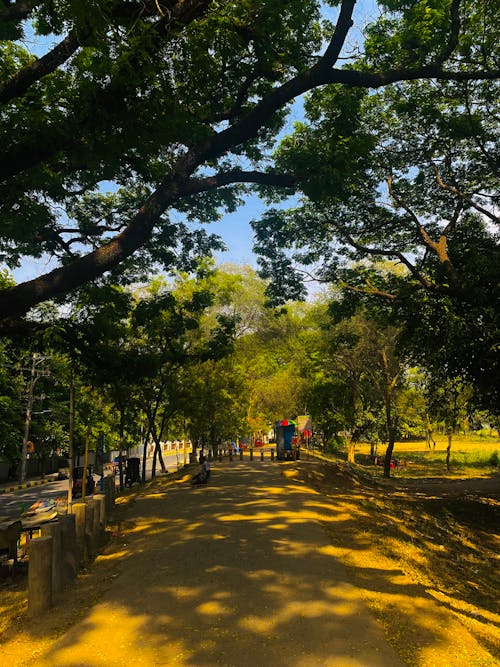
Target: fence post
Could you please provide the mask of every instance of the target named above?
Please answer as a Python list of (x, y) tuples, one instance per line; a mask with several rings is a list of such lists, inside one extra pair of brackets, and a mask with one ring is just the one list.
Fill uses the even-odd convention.
[(274, 461), (274, 449), (271, 449), (271, 461)]
[(62, 560), (63, 558), (62, 547), (61, 526), (59, 521), (48, 523), (41, 526), (41, 537), (52, 537), (52, 580), (51, 584), (52, 590), (52, 596), (55, 597), (59, 594), (63, 586), (63, 575)]
[(35, 616), (52, 605), (52, 548), (53, 540), (51, 536), (47, 536), (31, 540), (29, 549), (28, 584), (28, 613), (30, 617)]
[(109, 517), (114, 505), (114, 494), (112, 486), (114, 484), (114, 480), (109, 476), (105, 478), (105, 483), (104, 487), (106, 500), (106, 516)]
[(96, 550), (96, 541), (93, 529), (94, 527), (94, 509), (93, 498), (90, 498), (90, 501), (86, 503), (85, 528), (85, 536), (86, 552), (89, 557), (95, 556)]
[(75, 528), (77, 548), (77, 556), (78, 564), (81, 565), (82, 561), (85, 560), (85, 553), (86, 549), (85, 540), (86, 510), (86, 503), (75, 503), (72, 507), (73, 514), (75, 515)]
[(61, 532), (62, 568), (62, 576), (64, 584), (70, 583), (75, 577), (78, 570), (78, 565), (76, 530), (76, 518), (74, 514), (62, 515), (59, 520)]
[(264, 461), (264, 452), (265, 451), (261, 450), (260, 455), (260, 460), (263, 461)]
[(100, 498), (99, 494), (94, 494), (93, 501), (93, 524), (92, 529), (96, 545), (100, 543), (102, 539), (102, 531), (101, 510), (103, 503), (101, 505), (101, 497), (104, 498), (102, 495)]

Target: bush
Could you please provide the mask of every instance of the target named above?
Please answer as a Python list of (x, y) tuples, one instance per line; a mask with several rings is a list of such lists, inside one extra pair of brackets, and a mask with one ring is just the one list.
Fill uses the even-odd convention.
[(489, 463), (491, 466), (498, 467), (499, 465), (499, 455), (498, 451), (494, 451), (491, 455), (489, 459)]
[(339, 456), (345, 452), (345, 441), (343, 437), (339, 436), (335, 436), (329, 440), (325, 443), (324, 452)]

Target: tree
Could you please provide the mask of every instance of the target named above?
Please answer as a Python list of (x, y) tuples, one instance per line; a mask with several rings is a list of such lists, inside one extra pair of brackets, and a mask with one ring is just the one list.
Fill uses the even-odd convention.
[(446, 452), (446, 465), (448, 472), (450, 469), (450, 460), (453, 434), (456, 433), (460, 422), (464, 420), (467, 414), (468, 408), (472, 393), (471, 388), (462, 381), (455, 378), (451, 379), (447, 378), (432, 386), (429, 401), (431, 414), (438, 420), (443, 421), (446, 429), (447, 439), (448, 442)]
[[(193, 266), (194, 255), (208, 251), (218, 241), (189, 227), (185, 220), (213, 220), (223, 208), (234, 209), (247, 185), (313, 192), (319, 183), (308, 159), (292, 171), (282, 170), (279, 160), (272, 160), (269, 150), (283, 127), (290, 102), (310, 90), (340, 88), (349, 99), (353, 91), (384, 88), (406, 80), (490, 82), (498, 78), (495, 3), (474, 3), (469, 0), (380, 2), (381, 17), (369, 27), (363, 56), (349, 53), (346, 40), (353, 25), (354, 0), (330, 3), (339, 7), (335, 24), (320, 20), (320, 1), (286, 0), (211, 3), (207, 0), (167, 1), (58, 0), (50, 3), (17, 1), (0, 10), (0, 29), (4, 40), (0, 54), (4, 75), (0, 88), (2, 126), (0, 164), (2, 236), (0, 246), (3, 260), (14, 267), (25, 257), (49, 256), (61, 262), (56, 270), (0, 292), (2, 318), (19, 316), (38, 303), (61, 295), (111, 272), (129, 280), (155, 263), (170, 268)], [(60, 41), (41, 58), (33, 58), (19, 42), (28, 25), (39, 35), (55, 35)], [(323, 185), (338, 191), (340, 199), (348, 194), (338, 178), (343, 169), (342, 128), (336, 128), (331, 143), (338, 166), (324, 176)], [(111, 181), (117, 189), (103, 195), (98, 185)], [(349, 55), (348, 63), (339, 68), (339, 59)]]
[[(255, 224), (265, 275), (276, 280), (275, 298), (286, 296), (290, 283), (294, 291), (301, 274), (293, 269), (289, 249), (300, 264), (319, 265), (316, 274), (320, 279), (357, 294), (357, 301), (385, 300), (387, 314), (397, 326), (403, 327), (403, 338), (419, 364), (436, 367), (446, 365), (452, 377), (466, 377), (475, 384), (483, 407), (491, 408), (499, 402), (498, 379), (500, 372), (498, 348), (500, 297), (497, 268), (500, 261), (498, 238), (498, 129), (494, 119), (498, 117), (498, 83), (489, 82), (405, 82), (371, 95), (358, 88), (348, 92), (335, 86), (312, 92), (305, 105), (310, 123), (297, 126), (294, 134), (283, 141), (276, 161), (289, 171), (320, 157), (321, 164), (307, 197), (295, 209), (271, 209)], [(287, 260), (290, 270), (282, 281), (282, 262)]]
[(22, 440), (22, 424), (23, 418), (19, 398), (22, 394), (22, 377), (12, 366), (12, 341), (0, 341), (0, 432), (1, 436), (0, 449), (0, 456), (9, 462), (12, 472), (17, 469), (20, 458), (19, 446)]
[(306, 394), (308, 407), (314, 422), (320, 427), (325, 436), (343, 434), (347, 447), (347, 460), (351, 463), (355, 463), (355, 447), (362, 437), (370, 440), (376, 430), (377, 414), (383, 404), (383, 397), (376, 391), (370, 371), (376, 361), (376, 356), (369, 333), (369, 323), (360, 316), (345, 319), (335, 324), (327, 315), (318, 334), (316, 353), (309, 372), (309, 386)]

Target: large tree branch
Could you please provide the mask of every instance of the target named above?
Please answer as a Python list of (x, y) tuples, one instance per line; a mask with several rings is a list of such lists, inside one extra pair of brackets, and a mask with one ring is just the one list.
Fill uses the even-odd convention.
[[(300, 95), (318, 86), (334, 83), (367, 88), (379, 88), (399, 81), (422, 79), (468, 80), (495, 79), (500, 77), (500, 70), (483, 72), (455, 72), (443, 71), (440, 61), (416, 68), (388, 70), (384, 72), (371, 72), (346, 69), (335, 69), (333, 65), (341, 47), (341, 39), (345, 40), (349, 28), (352, 24), (352, 12), (355, 2), (345, 0), (342, 4), (338, 22), (331, 41), (324, 54), (313, 67), (299, 74), (272, 91), (238, 122), (221, 132), (215, 133), (199, 150), (200, 156), (217, 156), (252, 137), (272, 116), (276, 111)], [(30, 146), (24, 144), (13, 146), (1, 158), (0, 181), (38, 164), (37, 150), (30, 150)], [(184, 25), (191, 20), (206, 2), (192, 0), (187, 8), (188, 3), (177, 3), (182, 6), (177, 15), (172, 11), (170, 18), (176, 17), (176, 23)], [(60, 135), (51, 138), (52, 153), (55, 154), (66, 146), (69, 140), (63, 131)], [(32, 147), (38, 145), (40, 137), (34, 137)], [(50, 157), (43, 151), (43, 159)], [(110, 95), (116, 95), (116, 91), (110, 91)]]
[(236, 183), (251, 183), (283, 188), (293, 188), (300, 182), (300, 178), (292, 174), (279, 174), (272, 172), (267, 172), (236, 170), (231, 170), (227, 172), (221, 172), (214, 175), (196, 179), (192, 178), (184, 185), (184, 194), (193, 194), (223, 186)]
[(373, 286), (367, 281), (366, 283), (366, 287), (360, 287), (351, 285), (343, 280), (339, 280), (338, 283), (339, 286), (346, 290), (371, 296), (375, 296), (384, 298), (389, 300), (393, 300), (397, 299), (397, 295), (379, 289)]
[[(500, 79), (500, 70), (481, 72), (457, 72), (443, 71), (437, 66), (430, 65), (408, 70), (388, 70), (384, 72), (373, 73), (353, 70), (321, 69), (321, 59), (312, 68), (298, 75), (272, 91), (239, 121), (224, 131), (216, 133), (201, 146), (197, 148), (200, 156), (214, 157), (252, 138), (259, 129), (267, 123), (274, 113), (300, 95), (321, 85), (337, 83), (354, 87), (373, 88), (383, 87), (393, 83), (406, 80), (429, 79), (455, 80), (460, 81), (490, 79)], [(29, 141), (11, 146), (0, 157), (0, 181), (4, 181), (38, 164), (42, 161), (50, 159), (58, 153), (78, 144), (78, 139), (66, 132), (64, 127), (57, 127), (48, 141), (44, 141), (47, 133), (34, 135)], [(111, 90), (103, 92), (100, 98), (101, 105), (108, 99), (116, 105), (116, 95)]]
[[(216, 159), (228, 151), (255, 137), (256, 133), (269, 122), (275, 112), (304, 92), (328, 83), (337, 83), (368, 88), (377, 88), (397, 81), (423, 78), (464, 79), (498, 78), (500, 72), (444, 72), (440, 63), (404, 70), (392, 70), (376, 73), (344, 69), (338, 71), (333, 66), (351, 23), (351, 14), (354, 2), (343, 1), (341, 8), (338, 25), (324, 56), (312, 67), (272, 90), (250, 111), (232, 126), (210, 137), (186, 152), (173, 169), (172, 173), (148, 199), (123, 231), (107, 244), (65, 266), (29, 282), (8, 289), (0, 294), (0, 312), (6, 315), (22, 313), (37, 303), (75, 288), (101, 275), (118, 264), (147, 242), (157, 221), (166, 208), (182, 197), (200, 191), (208, 186), (208, 178), (214, 179), (212, 187), (217, 187), (231, 176), (221, 174), (203, 179), (189, 179), (195, 169), (208, 160)], [(193, 0), (190, 5), (202, 5), (201, 0), (197, 3)], [(253, 177), (249, 182), (264, 182)], [(17, 169), (27, 168), (18, 162)], [(55, 146), (54, 153), (61, 148)], [(233, 179), (226, 182), (237, 182)]]
[(106, 244), (83, 256), (38, 278), (7, 289), (0, 292), (0, 313), (4, 317), (22, 314), (38, 303), (67, 292), (97, 278), (123, 261), (147, 242), (162, 213), (178, 199), (226, 185), (238, 182), (265, 184), (281, 187), (291, 187), (297, 182), (297, 178), (284, 174), (273, 174), (236, 170), (196, 179), (189, 179), (188, 174), (194, 167), (191, 156), (187, 155), (178, 166), (179, 175), (175, 178), (166, 179), (161, 185), (146, 201), (124, 230)]
[[(44, 128), (32, 133), (29, 141), (22, 141), (7, 147), (0, 155), (0, 183), (37, 165), (50, 160), (62, 152), (66, 152), (72, 148), (77, 148), (82, 143), (81, 137), (74, 134), (75, 119), (72, 115), (68, 117), (67, 125), (59, 123), (48, 131)], [(160, 43), (205, 14), (210, 4), (209, 0), (180, 0), (169, 9), (168, 13), (152, 23), (144, 39), (151, 57), (155, 56)], [(119, 114), (126, 106), (126, 90), (118, 88), (115, 82), (121, 76), (117, 74), (106, 88), (96, 90), (96, 102), (99, 106), (112, 109), (117, 123)], [(132, 56), (130, 62), (126, 63), (127, 68), (134, 66), (140, 69), (140, 63), (136, 56)], [(95, 140), (102, 143), (102, 136)]]
[(323, 68), (330, 68), (336, 63), (344, 44), (348, 32), (353, 25), (352, 14), (357, 0), (343, 0), (340, 10), (333, 36), (319, 64)]
[(461, 0), (452, 0), (450, 11), (450, 33), (448, 41), (444, 46), (438, 58), (438, 62), (441, 64), (448, 60), (458, 45), (461, 24), (460, 19), (460, 14), (459, 12)]
[(33, 83), (39, 80), (44, 76), (52, 72), (59, 66), (68, 60), (76, 51), (80, 45), (80, 40), (77, 35), (76, 31), (72, 30), (65, 39), (58, 44), (48, 53), (42, 57), (33, 61), (17, 72), (11, 78), (0, 85), (0, 103), (5, 103), (16, 97), (23, 95)]

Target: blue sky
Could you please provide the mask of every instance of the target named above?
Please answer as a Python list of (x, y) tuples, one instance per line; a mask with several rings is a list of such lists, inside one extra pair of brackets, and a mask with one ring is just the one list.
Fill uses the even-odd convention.
[[(227, 247), (227, 251), (216, 253), (216, 259), (218, 263), (248, 264), (257, 267), (256, 258), (252, 251), (253, 239), (250, 221), (259, 218), (265, 208), (264, 204), (257, 196), (248, 196), (244, 204), (236, 212), (225, 215), (221, 221), (206, 226), (207, 231), (215, 233), (222, 237)], [(378, 14), (377, 3), (373, 0), (361, 0), (357, 5), (354, 15), (355, 21), (355, 26), (349, 34), (348, 46), (352, 47), (362, 45), (363, 37), (360, 29), (371, 17), (372, 19)], [(40, 260), (26, 259), (21, 267), (13, 272), (16, 283), (31, 279), (54, 268), (55, 264), (44, 259)], [(47, 38), (36, 38), (32, 35), (28, 35), (23, 44), (35, 55), (42, 55), (51, 45), (51, 41)], [(299, 99), (292, 107), (285, 133), (290, 132), (295, 121), (303, 119), (301, 103)], [(324, 14), (330, 18), (335, 18), (337, 10), (324, 6)]]
[[(252, 253), (253, 239), (250, 223), (251, 219), (258, 219), (265, 209), (264, 203), (257, 196), (247, 197), (245, 205), (238, 209), (235, 213), (224, 216), (223, 220), (210, 226), (211, 231), (220, 235), (224, 240), (228, 248), (227, 252), (215, 254), (218, 262), (226, 262), (256, 266), (256, 256)], [(354, 13), (354, 25), (348, 37), (347, 44), (349, 48), (361, 47), (363, 41), (363, 35), (360, 29), (368, 22), (375, 19), (379, 13), (376, 0), (361, 0), (356, 6)], [(288, 119), (286, 130), (283, 134), (289, 133), (292, 129), (294, 121), (303, 120), (302, 105), (299, 99), (293, 106)], [(337, 14), (337, 10), (324, 6), (323, 10), (326, 17), (334, 19)]]

